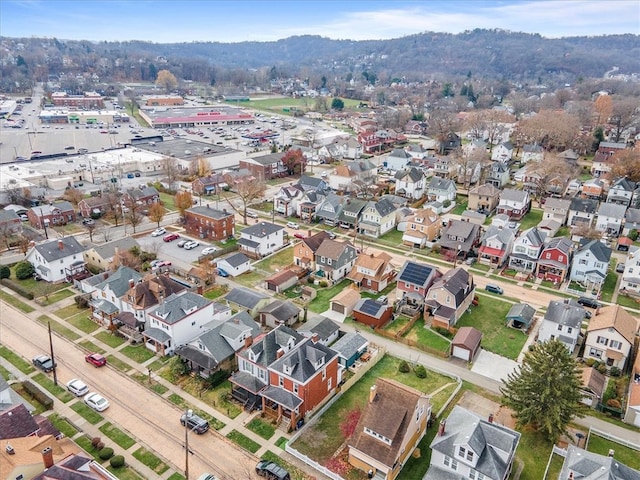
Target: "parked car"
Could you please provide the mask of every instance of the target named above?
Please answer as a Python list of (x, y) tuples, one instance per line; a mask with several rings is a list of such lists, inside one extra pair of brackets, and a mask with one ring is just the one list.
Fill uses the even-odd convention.
[(40, 355), (33, 358), (32, 362), (35, 367), (47, 373), (52, 372), (55, 366), (56, 366), (52, 360), (48, 355)]
[(180, 421), (181, 425), (186, 427), (194, 431), (198, 434), (202, 434), (206, 433), (209, 429), (209, 422), (206, 420), (195, 414), (190, 410), (182, 414)]
[(200, 245), (198, 241), (192, 240), (193, 241), (189, 241), (184, 245), (184, 249), (187, 250), (193, 249), (199, 246)]
[(202, 475), (198, 477), (198, 480), (217, 480), (217, 478), (215, 475), (208, 473), (203, 473)]
[(75, 396), (80, 397), (84, 396), (88, 391), (88, 386), (84, 382), (79, 379), (73, 379), (66, 383), (67, 390), (74, 394)]
[(299, 225), (297, 223), (293, 222), (287, 222), (286, 226), (289, 228), (295, 229), (299, 229)]
[(220, 268), (217, 268), (217, 272), (216, 272), (218, 276), (224, 277), (228, 277), (229, 275), (226, 271)]
[(586, 307), (596, 309), (600, 307), (600, 306), (599, 302), (595, 299), (594, 299), (587, 297), (579, 297), (577, 301), (578, 304), (583, 306)]
[(332, 232), (328, 232), (328, 235), (330, 239), (334, 239), (336, 238), (336, 234)]
[(169, 233), (163, 237), (163, 241), (166, 242), (170, 242), (179, 238), (180, 238), (180, 235), (176, 233)]
[(489, 292), (498, 294), (502, 295), (504, 292), (502, 288), (496, 285), (491, 284), (487, 284), (485, 288), (485, 290)]
[(152, 232), (151, 236), (154, 237), (160, 236), (165, 234), (167, 233), (165, 229), (163, 227), (159, 227)]
[(218, 250), (218, 248), (213, 246), (208, 246), (210, 247), (206, 247), (201, 251), (202, 255), (210, 255), (214, 253)]
[(95, 221), (93, 219), (89, 218), (84, 218), (82, 222), (83, 225), (94, 225), (95, 223)]
[(109, 406), (109, 401), (101, 395), (95, 392), (91, 392), (85, 396), (84, 401), (89, 407), (99, 412), (106, 410)]
[(258, 214), (254, 212), (248, 211), (246, 213), (247, 217), (252, 218), (258, 218)]
[(294, 233), (294, 237), (299, 239), (303, 239), (306, 238), (305, 234), (299, 232), (295, 232), (297, 233)]
[(465, 260), (465, 264), (468, 265), (473, 265), (476, 261), (476, 257), (469, 257)]
[(172, 264), (172, 262), (170, 261), (162, 260), (153, 265), (152, 270), (156, 270), (161, 268), (164, 267), (171, 266)]
[(288, 471), (274, 462), (265, 460), (261, 460), (256, 466), (256, 473), (261, 476), (266, 477), (271, 480), (290, 480), (290, 475)]
[(85, 362), (90, 363), (96, 367), (100, 367), (106, 365), (107, 361), (105, 357), (102, 355), (98, 353), (90, 353), (85, 356)]
[(617, 264), (615, 271), (618, 273), (624, 273), (625, 267), (625, 263), (620, 262), (620, 263)]
[(185, 246), (188, 242), (189, 244), (189, 240), (183, 239), (177, 243), (177, 246), (181, 248)]

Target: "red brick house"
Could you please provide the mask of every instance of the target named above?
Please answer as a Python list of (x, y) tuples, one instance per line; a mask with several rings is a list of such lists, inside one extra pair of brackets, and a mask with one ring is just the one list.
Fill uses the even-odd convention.
[(0, 210), (0, 234), (5, 235), (14, 235), (22, 233), (22, 221), (19, 215), (13, 210), (6, 210), (2, 209), (4, 210)]
[(369, 298), (363, 298), (357, 303), (352, 312), (353, 320), (374, 328), (381, 327), (391, 320), (393, 312), (393, 307), (387, 303), (383, 303)]
[(78, 214), (84, 218), (90, 218), (92, 213), (102, 216), (118, 205), (118, 199), (115, 194), (105, 194), (101, 196), (82, 199), (78, 204)]
[(565, 279), (568, 273), (571, 264), (571, 260), (573, 245), (571, 241), (565, 237), (555, 237), (550, 239), (543, 249), (539, 258), (536, 268), (536, 276), (555, 283), (562, 283)]
[(434, 266), (407, 260), (396, 277), (398, 293), (396, 295), (399, 300), (405, 300), (410, 303), (419, 304), (423, 304), (428, 291), (435, 280), (442, 275)]
[(130, 189), (125, 192), (123, 196), (123, 200), (126, 205), (134, 201), (139, 205), (145, 205), (149, 206), (159, 201), (160, 199), (159, 192), (153, 187), (146, 187), (142, 188), (136, 188)]
[(43, 228), (43, 225), (47, 226), (65, 225), (76, 220), (76, 214), (71, 203), (67, 201), (63, 201), (55, 204), (46, 204), (30, 208), (27, 213), (29, 221), (32, 227), (37, 228)]
[(199, 206), (193, 207), (185, 211), (185, 221), (184, 226), (187, 233), (198, 238), (218, 241), (226, 239), (235, 234), (235, 217), (233, 213), (230, 213), (225, 210), (219, 210), (212, 208), (207, 204), (206, 206)]
[(254, 177), (263, 180), (270, 180), (276, 178), (280, 178), (288, 176), (288, 172), (282, 161), (283, 154), (281, 153), (263, 155), (258, 157), (242, 159), (239, 163), (239, 168), (248, 170)]
[(219, 189), (227, 186), (222, 175), (218, 174), (213, 174), (208, 176), (195, 179), (191, 185), (193, 193), (199, 195), (207, 195), (214, 194), (218, 193)]

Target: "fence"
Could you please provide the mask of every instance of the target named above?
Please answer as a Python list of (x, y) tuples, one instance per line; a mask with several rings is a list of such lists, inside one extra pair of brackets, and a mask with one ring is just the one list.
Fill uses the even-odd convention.
[(393, 340), (402, 343), (406, 345), (420, 350), (442, 358), (449, 358), (451, 354), (447, 351), (445, 352), (428, 346), (413, 340), (402, 337), (397, 333), (393, 333), (387, 332), (381, 329), (375, 329), (376, 334)]
[(611, 441), (615, 442), (632, 449), (640, 452), (640, 445), (631, 442), (620, 438), (603, 431), (597, 429), (593, 427), (590, 427), (585, 443), (585, 451), (587, 448), (590, 437), (592, 433), (596, 435)]

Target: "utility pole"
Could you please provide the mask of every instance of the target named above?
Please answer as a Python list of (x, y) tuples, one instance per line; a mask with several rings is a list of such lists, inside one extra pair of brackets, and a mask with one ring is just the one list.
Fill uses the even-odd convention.
[(189, 430), (188, 423), (189, 411), (187, 410), (189, 409), (185, 410), (185, 443), (185, 480), (189, 480), (189, 455), (188, 434)]
[(50, 347), (50, 353), (52, 362), (53, 370), (52, 369), (53, 375), (53, 379), (54, 383), (57, 387), (58, 384), (57, 381), (56, 364), (54, 355), (52, 338), (51, 325), (49, 321), (48, 323), (48, 331)]
[(46, 239), (50, 238), (48, 236), (48, 234), (46, 224), (42, 208), (40, 208), (40, 214), (41, 212), (40, 220), (42, 224), (44, 231)]

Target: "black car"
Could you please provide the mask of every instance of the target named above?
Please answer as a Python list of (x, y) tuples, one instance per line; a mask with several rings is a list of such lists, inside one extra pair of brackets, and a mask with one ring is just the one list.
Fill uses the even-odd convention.
[(595, 309), (600, 307), (600, 305), (598, 301), (594, 299), (587, 297), (579, 297), (577, 301), (578, 304), (583, 306), (586, 307)]
[(197, 415), (190, 411), (189, 411), (181, 416), (180, 421), (181, 425), (185, 426), (186, 425), (189, 429), (194, 431), (198, 434), (202, 434), (206, 433), (209, 429), (209, 422)]
[(47, 373), (53, 371), (55, 364), (49, 356), (45, 355), (39, 355), (32, 360), (33, 365), (37, 368)]
[(271, 480), (290, 480), (290, 475), (288, 471), (274, 462), (269, 461), (265, 460), (261, 460), (256, 466), (256, 473), (261, 476), (265, 477)]

